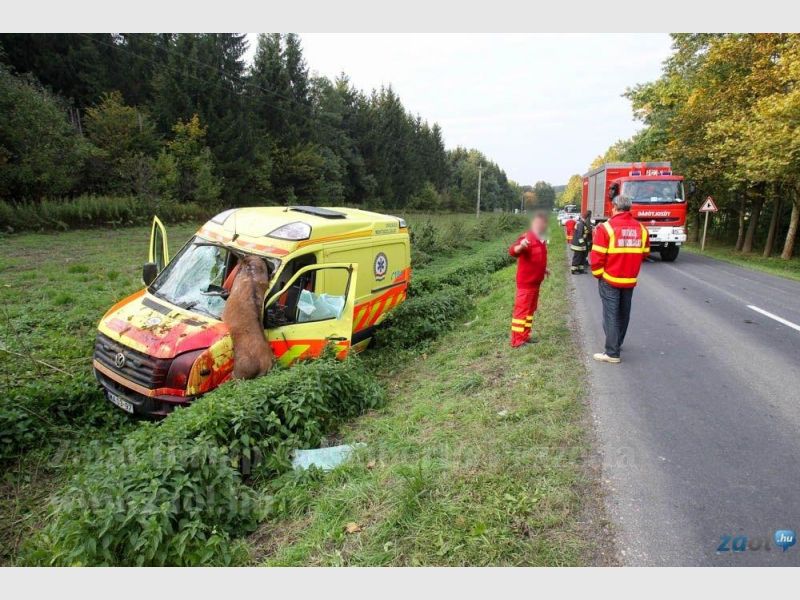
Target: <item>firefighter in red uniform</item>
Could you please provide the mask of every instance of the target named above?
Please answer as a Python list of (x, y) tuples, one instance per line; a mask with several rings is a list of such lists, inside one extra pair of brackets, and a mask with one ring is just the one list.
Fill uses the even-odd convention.
[(576, 220), (572, 217), (566, 221), (564, 225), (565, 229), (565, 233), (566, 239), (568, 245), (570, 244), (573, 236), (576, 225)]
[(612, 217), (594, 229), (591, 257), (592, 274), (599, 279), (599, 292), (603, 307), (603, 327), (605, 334), (605, 352), (593, 354), (595, 360), (614, 364), (620, 362), (620, 352), (627, 330), (630, 316), (632, 296), (642, 262), (649, 252), (648, 231), (630, 214), (631, 202), (629, 198), (617, 195), (613, 200)]
[(517, 287), (511, 327), (511, 347), (517, 347), (535, 342), (530, 337), (534, 313), (538, 305), (539, 287), (547, 273), (547, 248), (543, 240), (547, 227), (547, 217), (542, 214), (537, 214), (533, 217), (530, 230), (521, 235), (509, 248), (509, 254), (517, 259), (517, 272), (516, 279)]

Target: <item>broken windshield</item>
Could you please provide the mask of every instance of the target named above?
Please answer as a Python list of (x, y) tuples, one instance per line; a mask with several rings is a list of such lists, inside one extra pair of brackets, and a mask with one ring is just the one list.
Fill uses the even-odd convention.
[[(224, 246), (208, 242), (200, 238), (195, 238), (186, 245), (158, 276), (149, 289), (151, 293), (185, 309), (198, 311), (219, 319), (225, 306), (224, 284), (227, 277), (238, 262), (238, 257)], [(273, 271), (281, 263), (277, 260), (264, 257), (271, 263)]]

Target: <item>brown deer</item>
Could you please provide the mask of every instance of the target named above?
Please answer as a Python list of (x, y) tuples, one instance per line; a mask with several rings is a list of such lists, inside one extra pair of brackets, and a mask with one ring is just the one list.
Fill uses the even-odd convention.
[(266, 262), (257, 256), (249, 255), (241, 260), (222, 315), (223, 322), (228, 325), (233, 341), (234, 364), (233, 375), (234, 379), (252, 379), (267, 373), (273, 366), (274, 358), (271, 348), (266, 339), (262, 319), (263, 304), (269, 284), (269, 272)]

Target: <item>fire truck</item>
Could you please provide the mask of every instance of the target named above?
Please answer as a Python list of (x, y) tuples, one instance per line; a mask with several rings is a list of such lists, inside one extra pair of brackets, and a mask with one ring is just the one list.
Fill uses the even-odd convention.
[(631, 214), (647, 228), (652, 252), (659, 252), (663, 261), (670, 262), (676, 260), (681, 244), (686, 241), (686, 204), (683, 177), (673, 174), (670, 161), (659, 162), (617, 163), (606, 163), (586, 173), (583, 178), (581, 212), (591, 210), (593, 222), (600, 223), (610, 218), (613, 198), (618, 195), (629, 197), (632, 201)]

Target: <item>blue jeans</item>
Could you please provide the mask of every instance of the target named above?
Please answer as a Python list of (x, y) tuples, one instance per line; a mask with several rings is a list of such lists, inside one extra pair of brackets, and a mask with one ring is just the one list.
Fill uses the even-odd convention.
[(603, 329), (606, 337), (605, 344), (605, 352), (608, 356), (618, 358), (628, 327), (630, 316), (633, 288), (616, 288), (604, 280), (599, 279), (599, 294), (602, 300), (603, 312)]

